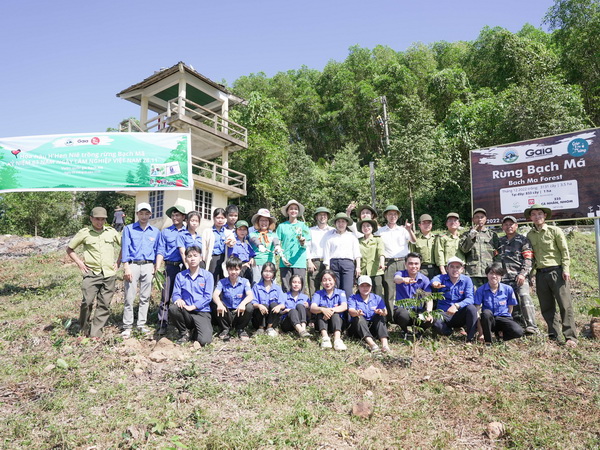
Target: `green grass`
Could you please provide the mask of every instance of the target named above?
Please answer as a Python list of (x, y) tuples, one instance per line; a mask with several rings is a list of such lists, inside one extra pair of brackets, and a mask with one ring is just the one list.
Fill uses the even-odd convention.
[[(156, 343), (141, 338), (125, 345), (117, 332), (122, 310), (122, 290), (115, 297), (111, 322), (101, 343), (78, 337), (70, 324), (77, 321), (80, 291), (78, 270), (60, 253), (4, 262), (0, 272), (0, 412), (0, 448), (8, 448), (222, 448), (509, 448), (591, 448), (600, 446), (600, 343), (582, 336), (579, 347), (570, 351), (539, 336), (484, 349), (480, 346), (466, 347), (456, 338), (434, 340), (428, 337), (415, 343), (400, 343), (396, 332), (392, 332), (393, 357), (374, 360), (359, 343), (347, 340), (348, 352), (321, 351), (315, 339), (307, 341), (284, 335), (274, 339), (263, 336), (244, 344), (235, 339), (225, 345), (219, 341), (198, 352), (184, 345), (182, 359), (172, 358), (158, 365), (147, 358)], [(594, 243), (592, 235), (576, 234), (569, 238), (574, 262), (572, 271), (577, 323), (580, 332), (589, 321), (584, 309), (598, 297)], [(351, 416), (352, 405), (361, 400), (372, 402), (373, 414), (369, 420)], [(505, 424), (506, 434), (494, 443), (485, 436), (486, 425), (494, 420)], [(364, 371), (372, 365), (380, 371), (381, 379), (363, 379)], [(402, 358), (411, 358), (411, 367), (404, 367)]]

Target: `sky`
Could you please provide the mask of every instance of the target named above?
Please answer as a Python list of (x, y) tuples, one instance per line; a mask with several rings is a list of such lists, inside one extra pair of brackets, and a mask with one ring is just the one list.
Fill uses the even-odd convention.
[(156, 71), (183, 61), (210, 79), (230, 85), (241, 76), (262, 72), (269, 76), (304, 66), (321, 71), (329, 60), (344, 61), (351, 46), (371, 48), (382, 44), (400, 52), (417, 42), (429, 44), (439, 41), (475, 40), (484, 26), (499, 26), (516, 33), (527, 22), (539, 28), (552, 0), (417, 0), (404, 0), (371, 2), (352, 0), (261, 1), (257, 0), (210, 2), (200, 0), (144, 1), (7, 0), (3, 2), (0, 34), (0, 137), (96, 132), (104, 131), (130, 116), (139, 117), (139, 106), (116, 97), (117, 93), (151, 75)]

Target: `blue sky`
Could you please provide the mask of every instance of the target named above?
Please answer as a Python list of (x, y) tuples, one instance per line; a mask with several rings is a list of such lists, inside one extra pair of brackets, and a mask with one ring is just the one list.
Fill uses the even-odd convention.
[(73, 1), (8, 0), (3, 4), (0, 31), (0, 137), (104, 131), (126, 117), (139, 115), (139, 107), (116, 97), (116, 93), (150, 75), (156, 70), (184, 61), (209, 78), (230, 84), (240, 76), (263, 71), (269, 76), (304, 65), (321, 70), (329, 60), (343, 61), (352, 45), (370, 48), (383, 44), (401, 52), (415, 42), (474, 40), (484, 26), (500, 26), (516, 33), (526, 22), (538, 27), (553, 0), (453, 0), (389, 1), (369, 2), (353, 0), (255, 1), (227, 1), (223, 2), (193, 1)]

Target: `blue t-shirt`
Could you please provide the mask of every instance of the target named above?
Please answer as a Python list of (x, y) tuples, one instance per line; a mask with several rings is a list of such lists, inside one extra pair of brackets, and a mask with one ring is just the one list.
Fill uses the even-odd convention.
[(255, 253), (252, 247), (246, 238), (243, 242), (237, 239), (235, 245), (227, 252), (229, 256), (234, 256), (238, 257), (241, 261), (245, 263), (251, 261), (249, 260), (255, 257)]
[(179, 262), (182, 261), (178, 246), (178, 237), (187, 230), (183, 226), (179, 230), (173, 225), (172, 225), (161, 231), (158, 237), (156, 249), (156, 253), (162, 255), (165, 261)]
[(159, 230), (153, 226), (149, 225), (143, 230), (138, 221), (125, 227), (122, 236), (122, 261), (126, 262), (146, 260), (151, 261), (155, 261), (157, 240), (159, 235)]
[(186, 305), (192, 305), (196, 306), (195, 312), (211, 312), (210, 305), (212, 298), (214, 283), (213, 275), (206, 270), (199, 268), (196, 278), (192, 278), (189, 270), (185, 270), (177, 274), (174, 285), (172, 297), (173, 302), (182, 299)]
[(255, 284), (252, 290), (254, 297), (252, 301), (253, 304), (261, 304), (267, 306), (273, 302), (283, 305), (285, 304), (285, 296), (280, 286), (275, 283), (272, 283), (270, 291), (267, 292), (266, 288), (262, 279), (261, 281)]
[(458, 303), (461, 308), (470, 304), (473, 304), (474, 298), (474, 292), (472, 280), (467, 276), (461, 274), (459, 278), (455, 284), (452, 283), (448, 274), (442, 274), (434, 277), (431, 281), (431, 283), (439, 282), (445, 286), (437, 290), (439, 292), (443, 294), (444, 298), (438, 301), (438, 309), (445, 311), (453, 305), (453, 304)]
[(193, 236), (187, 229), (182, 233), (180, 233), (177, 239), (177, 247), (185, 248), (186, 249), (192, 246), (196, 246), (202, 249), (202, 239), (201, 234), (197, 233)]
[(336, 289), (335, 288), (331, 296), (328, 296), (325, 289), (315, 292), (312, 298), (312, 303), (313, 303), (320, 307), (329, 308), (334, 308), (343, 304), (347, 304), (347, 298), (344, 290)]
[(482, 310), (491, 310), (494, 316), (511, 317), (508, 306), (513, 305), (517, 305), (517, 301), (512, 288), (508, 285), (500, 283), (497, 292), (493, 293), (488, 282), (475, 291), (474, 302), (475, 305), (482, 305)]
[[(412, 284), (407, 284), (403, 283), (399, 284), (396, 284), (396, 300), (412, 299), (417, 291), (419, 289), (420, 289), (426, 292), (431, 292), (431, 284), (430, 280), (426, 276), (419, 272), (418, 271), (416, 278), (416, 282)], [(404, 270), (396, 272), (394, 276), (409, 277), (408, 270)]]
[[(370, 292), (368, 299), (365, 301), (362, 297), (360, 293), (356, 293), (348, 299), (348, 309), (362, 310), (364, 314), (364, 318), (369, 322), (375, 315), (375, 309), (386, 309), (385, 301), (379, 296)], [(351, 320), (354, 320), (358, 318), (352, 317)]]
[(297, 297), (295, 299), (290, 291), (286, 294), (285, 307), (287, 309), (295, 309), (298, 304), (302, 304), (306, 306), (306, 307), (310, 307), (310, 298), (306, 294), (302, 293), (298, 293)]
[(218, 281), (215, 293), (220, 294), (223, 304), (229, 309), (237, 309), (237, 308), (247, 295), (252, 293), (252, 289), (249, 280), (243, 277), (239, 277), (234, 287), (229, 278), (224, 278)]

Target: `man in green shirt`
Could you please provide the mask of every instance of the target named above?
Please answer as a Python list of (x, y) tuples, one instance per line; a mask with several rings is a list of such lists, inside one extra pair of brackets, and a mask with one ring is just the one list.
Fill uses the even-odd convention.
[[(91, 337), (101, 337), (103, 328), (109, 317), (109, 308), (115, 289), (116, 271), (120, 263), (120, 251), (118, 252), (119, 256), (115, 259), (115, 250), (119, 250), (121, 245), (121, 235), (113, 228), (106, 225), (107, 211), (101, 207), (94, 207), (90, 216), (92, 225), (81, 229), (72, 239), (67, 248), (67, 254), (77, 265), (83, 275), (82, 288), (83, 297), (80, 309), (80, 324), (82, 333)], [(77, 254), (75, 250), (79, 245), (83, 245), (83, 261)], [(98, 300), (93, 320), (91, 316), (94, 300)]]
[[(536, 287), (542, 315), (547, 324), (549, 339), (558, 339), (558, 334), (562, 323), (562, 332), (566, 340), (566, 345), (570, 347), (577, 347), (577, 337), (572, 300), (570, 292), (570, 257), (566, 237), (560, 228), (546, 224), (545, 220), (551, 218), (551, 209), (539, 204), (535, 204), (524, 211), (525, 218), (532, 221), (534, 226), (527, 236), (531, 243), (534, 252), (536, 272)], [(556, 303), (558, 303), (560, 316), (556, 313)]]
[(456, 257), (464, 261), (465, 257), (461, 250), (459, 248), (459, 241), (460, 219), (458, 214), (454, 212), (449, 212), (446, 217), (446, 223), (447, 231), (443, 234), (438, 236), (438, 240), (435, 250), (435, 262), (439, 269), (441, 274), (446, 274), (447, 261), (452, 257)]
[(420, 231), (416, 233), (416, 242), (409, 244), (411, 252), (415, 252), (421, 255), (422, 259), (420, 272), (427, 276), (430, 280), (441, 272), (439, 270), (435, 263), (435, 254), (437, 242), (437, 235), (432, 234), (432, 217), (428, 214), (422, 214), (419, 219), (419, 223), (418, 223)]
[(487, 211), (481, 207), (474, 210), (472, 218), (472, 228), (461, 236), (459, 246), (460, 250), (464, 253), (466, 261), (466, 274), (472, 279), (475, 290), (488, 282), (486, 272), (486, 268), (492, 264), (499, 245), (499, 239), (496, 233), (486, 226), (487, 218)]

